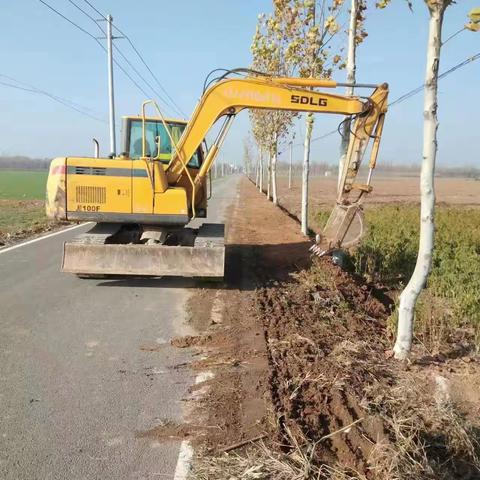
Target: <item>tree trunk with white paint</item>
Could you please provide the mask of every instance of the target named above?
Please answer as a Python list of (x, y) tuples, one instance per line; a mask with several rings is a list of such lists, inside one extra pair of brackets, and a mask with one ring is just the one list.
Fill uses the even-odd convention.
[(415, 306), (419, 295), (424, 287), (431, 269), (434, 244), (435, 223), (434, 218), (435, 202), (434, 177), (437, 148), (437, 131), (438, 127), (437, 112), (437, 97), (438, 75), (441, 47), (441, 35), (444, 12), (446, 7), (450, 2), (427, 1), (430, 12), (428, 46), (425, 85), (424, 110), (423, 155), (420, 183), (421, 195), (421, 215), (419, 249), (415, 268), (411, 278), (400, 297), (398, 327), (396, 342), (394, 348), (395, 358), (403, 360), (408, 356), (412, 343)]
[(271, 176), (272, 170), (272, 155), (270, 151), (268, 156), (267, 173), (267, 199), (270, 200), (271, 198), (271, 186), (272, 174)]
[(308, 233), (308, 194), (309, 172), (310, 146), (314, 120), (312, 112), (306, 115), (306, 128), (304, 144), (304, 157), (303, 161), (302, 184), (301, 211), (301, 230), (302, 234), (307, 235)]
[[(358, 7), (358, 0), (351, 0), (351, 6), (349, 26), (348, 37), (348, 46), (346, 66), (347, 77), (346, 79), (347, 83), (355, 84), (356, 78), (356, 34)], [(350, 138), (351, 122), (350, 117), (346, 117), (344, 123), (343, 123), (339, 165), (338, 172), (337, 189), (339, 189), (348, 148)], [(354, 87), (346, 87), (346, 95), (353, 95), (354, 91)]]
[(277, 162), (278, 138), (275, 134), (274, 141), (272, 159), (271, 165), (272, 173), (271, 177), (272, 183), (272, 199), (274, 204), (278, 206), (277, 185)]
[(263, 152), (260, 148), (260, 152), (259, 161), (260, 162), (259, 169), (259, 190), (262, 194), (263, 192), (264, 169), (263, 160)]
[(292, 187), (292, 171), (293, 151), (293, 143), (294, 142), (290, 141), (289, 146), (289, 166), (288, 185), (288, 189), (291, 189)]

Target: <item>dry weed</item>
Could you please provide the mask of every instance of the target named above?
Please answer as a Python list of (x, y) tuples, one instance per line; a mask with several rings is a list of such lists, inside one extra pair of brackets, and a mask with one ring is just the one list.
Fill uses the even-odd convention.
[(241, 454), (233, 453), (212, 457), (199, 457), (195, 460), (191, 478), (202, 480), (252, 480), (256, 479), (267, 480), (367, 480), (364, 476), (347, 471), (339, 466), (319, 465), (315, 462), (314, 455), (316, 445), (309, 443), (303, 436), (301, 442), (287, 427), (286, 432), (292, 446), (288, 453), (283, 453), (264, 443), (253, 444), (243, 450)]
[(406, 373), (399, 379), (398, 385), (389, 392), (372, 387), (367, 393), (367, 398), (363, 403), (368, 409), (381, 417), (389, 434), (391, 443), (377, 443), (373, 449), (370, 461), (378, 478), (393, 480), (404, 480), (416, 478), (429, 479), (476, 478), (467, 475), (480, 474), (478, 433), (445, 396), (440, 402), (434, 393), (433, 385), (424, 384), (424, 388), (419, 388), (419, 381), (413, 375)]

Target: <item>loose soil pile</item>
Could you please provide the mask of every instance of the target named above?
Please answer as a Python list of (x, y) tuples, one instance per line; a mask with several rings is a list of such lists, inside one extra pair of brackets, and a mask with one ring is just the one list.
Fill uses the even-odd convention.
[(384, 368), (386, 345), (384, 331), (385, 307), (365, 288), (360, 287), (336, 267), (326, 261), (317, 263), (314, 272), (300, 274), (300, 281), (259, 291), (257, 299), (257, 313), (263, 320), (268, 348), (270, 371), (270, 386), (280, 434), (285, 437), (294, 436), (301, 445), (307, 441), (316, 444), (314, 454), (317, 461), (340, 465), (353, 471), (366, 472), (373, 447), (378, 442), (387, 439), (383, 424), (378, 418), (365, 412), (360, 404), (364, 385), (373, 381), (388, 385), (391, 381), (389, 368)]
[(418, 345), (409, 365), (400, 364), (391, 358), (391, 339), (386, 328), (391, 303), (372, 288), (339, 269), (328, 260), (310, 262), (307, 243), (298, 233), (298, 224), (256, 193), (253, 186), (245, 180), (241, 186), (241, 210), (237, 204), (230, 229), (227, 262), (230, 266), (224, 290), (204, 290), (191, 301), (203, 303), (200, 311), (222, 310), (221, 316), (200, 314), (200, 323), (205, 328), (207, 316), (213, 320), (204, 335), (173, 341), (179, 347), (194, 346), (200, 359), (192, 365), (194, 369), (215, 375), (194, 388), (195, 407), (191, 425), (203, 425), (202, 431), (194, 430), (187, 436), (196, 439), (196, 450), (200, 453), (191, 478), (219, 479), (254, 478), (289, 479), (294, 478), (369, 479), (480, 479), (479, 461), (480, 401), (473, 385), (480, 385), (480, 367), (477, 357), (467, 349), (455, 349), (433, 358)]
[[(467, 408), (462, 403), (470, 382), (479, 380), (480, 369), (475, 357), (437, 361), (417, 349), (408, 367), (394, 362), (388, 349), (391, 342), (385, 329), (388, 309), (374, 297), (375, 293), (328, 261), (318, 261), (309, 271), (300, 272), (295, 281), (274, 289), (266, 288), (258, 292), (257, 309), (259, 317), (263, 319), (269, 356), (270, 384), (280, 444), (286, 443), (309, 452), (312, 464), (320, 469), (326, 465), (345, 478), (388, 479), (429, 478), (433, 479), (480, 478), (478, 416), (472, 413), (472, 406), (477, 413), (480, 405), (479, 398)], [(455, 380), (463, 376), (462, 394), (456, 390)], [(332, 478), (331, 469), (325, 477)]]

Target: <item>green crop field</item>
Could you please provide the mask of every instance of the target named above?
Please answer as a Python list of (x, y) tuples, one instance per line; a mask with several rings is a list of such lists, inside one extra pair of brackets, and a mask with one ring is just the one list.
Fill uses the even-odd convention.
[(45, 197), (45, 191), (48, 172), (46, 171), (18, 170), (0, 170), (0, 200), (43, 200)]

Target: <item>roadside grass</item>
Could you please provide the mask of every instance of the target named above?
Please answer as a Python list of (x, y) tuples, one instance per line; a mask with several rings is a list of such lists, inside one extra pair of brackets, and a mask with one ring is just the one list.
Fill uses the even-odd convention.
[[(432, 271), (425, 290), (420, 297), (416, 312), (416, 336), (433, 354), (439, 352), (444, 345), (454, 340), (460, 341), (459, 334), (474, 335), (477, 348), (480, 344), (480, 209), (438, 206), (436, 216), (436, 236)], [(365, 213), (368, 230), (360, 246), (349, 254), (356, 273), (364, 277), (368, 281), (380, 285), (389, 290), (399, 291), (405, 284), (414, 270), (419, 238), (419, 206), (402, 204), (368, 207)], [(315, 227), (325, 224), (327, 213), (323, 211), (316, 211), (313, 218)], [(390, 324), (392, 330), (396, 324), (396, 313), (393, 313)]]
[(18, 170), (0, 170), (0, 199), (19, 200), (43, 200), (45, 196), (46, 183), (48, 175), (48, 171)]
[(49, 229), (53, 223), (46, 218), (44, 201), (48, 171), (18, 170), (0, 170), (0, 246), (11, 243), (39, 232)]
[(54, 223), (45, 216), (45, 207), (43, 201), (0, 200), (0, 246), (11, 243), (16, 240), (48, 229)]

